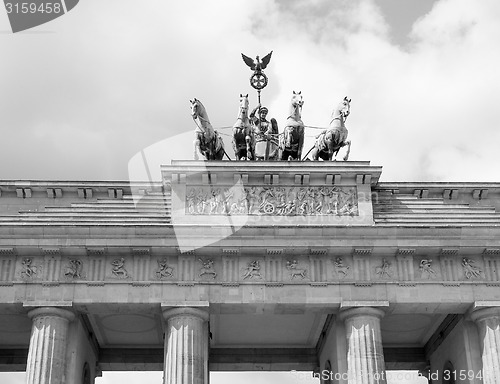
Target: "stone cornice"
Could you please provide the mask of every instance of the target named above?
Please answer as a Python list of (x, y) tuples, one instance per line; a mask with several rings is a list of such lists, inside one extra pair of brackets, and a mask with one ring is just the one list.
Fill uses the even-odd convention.
[(493, 191), (500, 192), (500, 182), (380, 182), (376, 185), (375, 190), (379, 189), (384, 190), (396, 190), (400, 193), (412, 193), (416, 189), (426, 189), (434, 193), (441, 193), (446, 189), (456, 189), (460, 191), (472, 193), (475, 189), (489, 189)]
[[(184, 175), (184, 177), (189, 174), (214, 174), (230, 172), (241, 175), (245, 175), (258, 173), (263, 176), (268, 175), (282, 175), (289, 174), (294, 179), (296, 174), (301, 174), (308, 175), (311, 181), (315, 178), (319, 178), (326, 181), (326, 176), (330, 175), (329, 182), (337, 181), (335, 175), (342, 175), (342, 182), (348, 181), (365, 184), (370, 183), (374, 186), (378, 181), (382, 170), (382, 166), (371, 166), (369, 161), (345, 162), (318, 162), (314, 163), (308, 162), (246, 162), (242, 163), (222, 161), (213, 161), (209, 162), (201, 161), (179, 160), (181, 161), (172, 161), (172, 165), (164, 165), (161, 167), (162, 173), (166, 180), (170, 179), (170, 175)], [(279, 178), (274, 178), (276, 182)], [(270, 182), (273, 178), (269, 177)]]
[(105, 192), (107, 192), (107, 188), (121, 188), (129, 192), (133, 186), (135, 188), (139, 187), (148, 188), (148, 189), (161, 187), (162, 185), (160, 181), (152, 182), (107, 181), (73, 181), (51, 180), (0, 180), (0, 187), (3, 192), (8, 191), (14, 191), (19, 188), (30, 188), (35, 191), (44, 191), (48, 188), (54, 189), (59, 188), (65, 191), (71, 191), (76, 192), (78, 188), (91, 188)]

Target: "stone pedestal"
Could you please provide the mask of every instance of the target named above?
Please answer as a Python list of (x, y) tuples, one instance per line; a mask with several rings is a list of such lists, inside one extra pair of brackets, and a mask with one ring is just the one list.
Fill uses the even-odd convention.
[(340, 319), (344, 321), (346, 330), (347, 344), (347, 348), (348, 384), (386, 384), (385, 365), (382, 344), (380, 325), (380, 320), (384, 314), (382, 310), (371, 307), (357, 307), (346, 309), (340, 313)]
[(491, 308), (483, 308), (472, 312), (471, 317), (476, 323), (478, 327), (483, 369), (483, 384), (496, 384), (500, 383), (500, 307), (493, 307)]
[(31, 310), (28, 314), (32, 319), (33, 323), (32, 327), (28, 357), (27, 362), (27, 384), (64, 384), (67, 382), (66, 377), (66, 358), (67, 338), (69, 322), (75, 318), (73, 313), (67, 310), (54, 307), (42, 307)]
[(197, 308), (187, 307), (185, 308), (175, 308), (166, 310), (162, 313), (166, 321), (166, 328), (164, 356), (164, 384), (208, 384), (209, 380), (208, 361), (209, 344), (208, 329), (208, 312)]

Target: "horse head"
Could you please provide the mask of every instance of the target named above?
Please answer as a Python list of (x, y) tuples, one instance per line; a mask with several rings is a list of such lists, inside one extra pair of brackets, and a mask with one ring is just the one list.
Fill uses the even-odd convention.
[(191, 106), (191, 114), (193, 119), (195, 119), (199, 117), (200, 111), (200, 106), (202, 106), (201, 102), (197, 99), (195, 98), (192, 100), (190, 100)]
[(332, 114), (332, 119), (339, 119), (339, 117), (343, 123), (349, 115), (350, 113), (350, 105), (351, 99), (347, 99), (347, 95), (338, 105), (333, 111)]
[(293, 91), (293, 95), (292, 98), (291, 103), (294, 108), (301, 107), (302, 107), (304, 103), (302, 93), (301, 95), (301, 91), (297, 92)]
[(240, 95), (239, 103), (240, 102), (239, 108), (239, 112), (240, 116), (245, 116), (245, 118), (248, 114), (249, 104), (248, 98), (248, 94), (245, 95), (241, 94)]
[(300, 121), (301, 117), (301, 113), (303, 104), (304, 104), (303, 97), (300, 91), (298, 92), (293, 91), (293, 93), (290, 106), (290, 111), (289, 118), (290, 118), (296, 121)]

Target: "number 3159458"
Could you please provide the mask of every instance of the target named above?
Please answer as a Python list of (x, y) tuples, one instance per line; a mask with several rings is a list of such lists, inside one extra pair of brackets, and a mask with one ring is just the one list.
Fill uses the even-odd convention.
[(63, 12), (63, 10), (60, 3), (43, 3), (39, 4), (35, 3), (31, 3), (25, 2), (27, 3), (6, 3), (7, 14), (14, 13), (20, 13), (25, 14), (32, 13), (30, 14), (41, 13), (59, 13)]

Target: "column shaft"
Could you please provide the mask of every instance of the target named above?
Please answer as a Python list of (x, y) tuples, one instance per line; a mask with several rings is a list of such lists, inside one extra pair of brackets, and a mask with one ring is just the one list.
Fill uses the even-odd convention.
[(369, 307), (355, 307), (341, 312), (340, 317), (344, 322), (346, 328), (347, 346), (348, 384), (386, 384), (385, 366), (380, 326), (380, 319), (384, 314), (383, 310)]
[(500, 383), (500, 308), (485, 308), (474, 311), (471, 316), (476, 323), (478, 328), (481, 349), (483, 370), (483, 384), (496, 384)]
[(27, 362), (27, 384), (65, 384), (66, 355), (67, 337), (69, 321), (74, 320), (74, 314), (67, 310), (51, 307), (42, 307), (30, 311), (28, 314), (32, 319), (33, 323)]
[(167, 310), (163, 313), (167, 323), (164, 354), (164, 384), (208, 384), (209, 377), (208, 366), (208, 312), (195, 308), (175, 308)]

